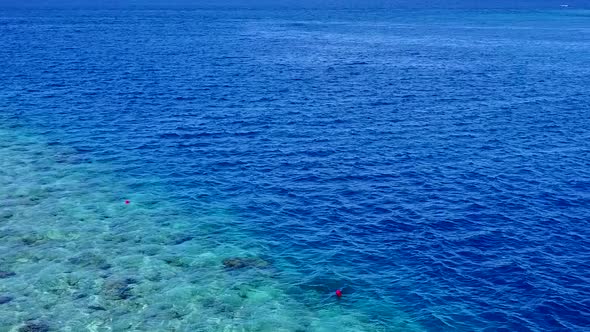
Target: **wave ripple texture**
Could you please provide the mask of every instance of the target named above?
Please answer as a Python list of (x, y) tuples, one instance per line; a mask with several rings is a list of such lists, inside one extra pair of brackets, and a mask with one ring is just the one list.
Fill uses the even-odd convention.
[[(590, 42), (590, 15), (582, 10), (535, 11), (321, 10), (4, 10), (0, 13), (0, 328), (95, 331), (587, 331), (590, 325)], [(340, 300), (332, 294), (342, 288)]]

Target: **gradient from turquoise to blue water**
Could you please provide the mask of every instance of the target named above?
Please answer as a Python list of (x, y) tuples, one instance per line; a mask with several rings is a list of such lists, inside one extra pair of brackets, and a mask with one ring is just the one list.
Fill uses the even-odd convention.
[[(590, 11), (580, 10), (263, 10), (2, 10), (0, 16), (0, 117), (3, 186), (0, 208), (1, 251), (0, 328), (11, 329), (32, 321), (55, 330), (86, 330), (321, 331), (339, 330), (339, 319), (353, 330), (498, 331), (584, 331), (590, 327)], [(233, 269), (222, 266), (223, 258), (252, 256), (256, 266)], [(45, 277), (68, 281), (47, 291), (38, 274), (45, 265), (53, 267)], [(114, 296), (108, 279), (127, 280)], [(36, 184), (63, 186), (63, 190), (46, 190)], [(115, 257), (139, 248), (129, 260)], [(272, 302), (275, 311), (253, 310)], [(341, 301), (332, 295), (338, 287), (344, 291)], [(64, 204), (58, 212), (43, 214), (57, 204)], [(217, 319), (198, 320), (199, 311)], [(165, 300), (154, 296), (171, 288)], [(173, 283), (188, 287), (174, 293)], [(258, 322), (275, 314), (274, 320)]]

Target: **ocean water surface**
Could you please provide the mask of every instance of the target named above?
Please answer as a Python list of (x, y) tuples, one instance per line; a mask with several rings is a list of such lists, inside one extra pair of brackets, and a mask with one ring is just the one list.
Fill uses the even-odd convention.
[[(0, 10), (0, 331), (588, 331), (590, 323), (590, 11), (578, 9), (550, 10), (235, 10)], [(342, 299), (333, 293), (342, 288)]]

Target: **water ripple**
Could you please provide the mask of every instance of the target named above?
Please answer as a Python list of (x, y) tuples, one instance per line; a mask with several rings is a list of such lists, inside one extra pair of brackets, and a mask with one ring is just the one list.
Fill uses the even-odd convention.
[[(452, 331), (585, 331), (590, 324), (590, 233), (590, 145), (587, 53), (590, 28), (582, 12), (490, 12), (220, 11), (2, 11), (0, 18), (0, 87), (1, 167), (0, 236), (0, 316), (11, 317), (0, 329), (47, 316), (78, 330), (96, 330), (109, 314), (117, 320), (111, 328), (125, 330), (133, 324), (144, 330), (192, 329), (214, 331), (226, 328), (262, 331), (411, 330)], [(140, 210), (123, 213), (119, 201), (135, 191)], [(344, 299), (337, 302), (332, 292), (342, 287)], [(36, 212), (48, 225), (38, 225)], [(41, 315), (25, 311), (35, 307)]]

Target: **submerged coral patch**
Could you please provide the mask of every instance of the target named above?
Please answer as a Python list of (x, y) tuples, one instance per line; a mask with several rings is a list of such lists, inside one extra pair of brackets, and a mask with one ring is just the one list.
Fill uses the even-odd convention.
[(234, 257), (230, 258), (225, 258), (222, 262), (225, 268), (231, 269), (254, 268), (264, 268), (269, 266), (269, 263), (265, 260), (261, 258), (255, 257)]

